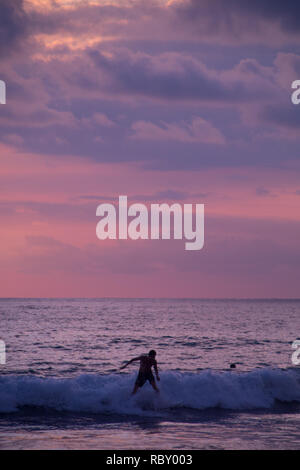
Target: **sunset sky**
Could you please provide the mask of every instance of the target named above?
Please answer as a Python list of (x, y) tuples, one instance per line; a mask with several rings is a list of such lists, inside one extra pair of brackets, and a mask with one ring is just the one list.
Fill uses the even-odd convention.
[[(0, 105), (0, 205), (1, 227), (0, 263), (0, 297), (128, 297), (297, 298), (300, 294), (300, 107), (291, 103), (291, 83), (300, 78), (300, 4), (292, 0), (253, 0), (247, 3), (236, 0), (80, 0), (0, 0), (0, 79), (7, 83), (6, 105)], [(129, 203), (205, 203), (205, 245), (201, 251), (185, 251), (183, 241), (127, 240), (101, 241), (96, 238), (96, 207), (103, 202), (117, 203), (118, 195), (128, 195)]]

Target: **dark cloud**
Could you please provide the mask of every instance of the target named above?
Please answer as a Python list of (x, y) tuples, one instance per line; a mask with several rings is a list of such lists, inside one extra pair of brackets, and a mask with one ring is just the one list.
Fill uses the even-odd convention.
[(28, 23), (28, 19), (23, 7), (23, 0), (1, 0), (0, 5), (0, 53), (2, 56), (6, 56), (10, 54), (19, 44), (22, 38), (26, 35)]
[[(99, 68), (107, 73), (110, 79), (110, 85), (116, 93), (124, 92), (165, 99), (179, 100), (184, 99), (189, 100), (197, 98), (199, 99), (216, 100), (222, 98), (230, 99), (230, 94), (220, 82), (209, 74), (201, 64), (192, 58), (188, 57), (173, 55), (154, 57), (140, 54), (135, 56), (125, 51), (121, 51), (116, 53), (113, 58), (109, 58), (97, 50), (91, 50), (89, 54), (93, 61)], [(231, 92), (231, 99), (233, 95)]]
[(222, 0), (191, 0), (175, 5), (174, 11), (183, 23), (187, 23), (196, 26), (199, 32), (203, 32), (204, 28), (209, 32), (210, 27), (211, 33), (221, 30), (225, 32), (230, 32), (234, 35), (243, 35), (243, 29), (258, 33), (259, 27), (255, 22), (259, 21), (266, 22), (276, 22), (282, 31), (291, 33), (300, 32), (300, 25), (299, 21), (300, 11), (300, 6), (299, 2), (292, 0), (283, 1), (281, 0), (254, 0), (250, 1), (228, 0), (225, 2)]
[[(51, 11), (31, 11), (30, 16), (31, 29), (36, 32), (52, 35), (58, 33), (74, 34), (78, 37), (88, 31), (90, 35), (106, 37), (113, 41), (134, 40), (171, 40), (186, 39), (195, 40), (195, 32), (205, 43), (213, 40), (222, 45), (242, 38), (251, 43), (265, 39), (265, 23), (273, 23), (276, 28), (286, 35), (300, 32), (299, 20), (300, 8), (298, 1), (288, 0), (284, 2), (280, 0), (254, 0), (250, 2), (237, 0), (186, 0), (182, 2), (175, 2), (167, 6), (162, 2), (151, 0), (144, 1), (138, 0), (132, 0), (113, 5), (92, 4), (81, 2), (71, 9), (60, 8), (54, 1)], [(6, 4), (22, 4), (22, 0), (2, 0)]]
[(261, 197), (266, 197), (270, 195), (270, 191), (267, 189), (263, 187), (259, 187), (257, 188), (256, 189), (256, 194)]
[[(287, 31), (296, 32), (300, 32), (300, 25), (299, 21), (300, 13), (300, 3), (293, 0), (273, 0), (271, 2), (268, 0), (251, 0), (251, 2), (242, 2), (238, 0), (228, 0), (230, 1), (225, 3), (228, 8), (232, 8), (247, 14), (249, 13), (256, 17), (266, 20), (268, 19), (278, 21), (282, 29)], [(217, 2), (221, 4), (220, 0)]]
[(277, 195), (272, 193), (272, 192), (264, 187), (261, 186), (256, 188), (256, 195), (260, 197), (273, 197), (271, 198), (277, 197)]
[(267, 105), (263, 108), (261, 112), (261, 117), (267, 122), (279, 126), (296, 130), (300, 130), (300, 106), (294, 105), (289, 103), (288, 105), (282, 105), (280, 106), (275, 104), (273, 105)]
[[(265, 61), (258, 53), (257, 58), (247, 57), (248, 49), (242, 59), (232, 48), (227, 51), (232, 57), (232, 65), (220, 68), (220, 56), (210, 47), (210, 60), (203, 63), (205, 58), (179, 36), (178, 42), (186, 46), (185, 52), (143, 52), (143, 42), (135, 41), (133, 49), (121, 47), (108, 41), (78, 50), (65, 49), (62, 55), (56, 53), (57, 49), (45, 48), (41, 42), (35, 43), (33, 61), (29, 52), (25, 61), (18, 55), (9, 68), (1, 73), (9, 88), (10, 106), (2, 107), (0, 119), (0, 138), (12, 145), (20, 145), (25, 150), (43, 154), (84, 156), (98, 161), (121, 162), (141, 162), (145, 169), (179, 170), (217, 167), (278, 165), (287, 158), (277, 143), (254, 142), (255, 132), (268, 131), (272, 137), (279, 126), (299, 129), (300, 108), (285, 109), (277, 104), (285, 99), (290, 106), (290, 89), (284, 91), (274, 78), (278, 70), (285, 76), (286, 65), (294, 71), (299, 65), (299, 56), (281, 53), (279, 63)], [(38, 10), (24, 15), (21, 0), (11, 1), (4, 0), (0, 6), (0, 11), (14, 13), (18, 19), (23, 18), (18, 32), (23, 35), (29, 23), (30, 34), (39, 33), (71, 32), (75, 40), (80, 40), (80, 33), (91, 34), (88, 25), (96, 29), (98, 19), (105, 23), (109, 33), (109, 25), (120, 23), (120, 19), (133, 21), (147, 10), (149, 23), (155, 26), (158, 9), (168, 10), (157, 3), (148, 10), (139, 2), (126, 3), (126, 7), (113, 7), (79, 6), (71, 10), (55, 7), (43, 14)], [(177, 135), (182, 136), (181, 128), (190, 130), (186, 123), (192, 123), (195, 115), (211, 123), (224, 136), (225, 144), (219, 147), (202, 139), (176, 140)], [(130, 138), (132, 126), (138, 121), (153, 124), (152, 129), (160, 131), (172, 125), (172, 133), (164, 133), (165, 139), (144, 141)], [(104, 127), (92, 117), (103, 112), (117, 125)], [(213, 14), (210, 2), (185, 2), (191, 8), (204, 8), (208, 16)], [(166, 39), (154, 36), (159, 44), (170, 44), (167, 30)], [(299, 151), (293, 147), (289, 153), (294, 159), (299, 158)], [(257, 104), (255, 113), (250, 126), (251, 104)], [(241, 120), (239, 116), (243, 105), (247, 119)], [(236, 11), (245, 10), (236, 1)], [(48, 60), (38, 60), (44, 53)], [(189, 40), (189, 33), (183, 28), (184, 33)], [(75, 35), (77, 27), (79, 36)]]
[[(105, 37), (116, 42), (154, 40), (154, 41), (195, 40), (195, 32), (204, 42), (216, 41), (221, 45), (234, 41), (238, 46), (238, 40), (243, 36), (251, 43), (260, 40), (264, 41), (264, 24), (269, 21), (278, 26), (282, 33), (293, 34), (300, 32), (300, 4), (293, 0), (282, 1), (256, 0), (249, 2), (242, 2), (238, 0), (229, 0), (225, 2), (221, 0), (191, 0), (167, 6), (155, 1), (143, 2), (136, 0), (118, 5), (95, 5), (80, 3), (75, 8), (69, 9), (60, 8), (54, 1), (51, 10), (44, 11), (31, 9), (27, 14), (24, 9), (24, 0), (0, 0), (0, 53), (11, 52), (20, 42), (20, 40), (28, 35), (41, 34), (51, 35), (58, 34), (71, 34), (79, 38), (86, 35), (87, 30), (91, 36), (100, 37)], [(128, 77), (132, 83), (133, 77)]]
[[(101, 73), (105, 76), (105, 81), (101, 83), (114, 93), (153, 98), (176, 101), (188, 101), (197, 100), (205, 102), (225, 102), (236, 103), (265, 97), (268, 93), (268, 86), (263, 90), (255, 84), (251, 85), (251, 77), (248, 81), (249, 72), (244, 63), (239, 64), (230, 76), (209, 69), (199, 60), (191, 56), (177, 53), (166, 53), (153, 56), (142, 53), (135, 54), (128, 50), (121, 49), (113, 51), (110, 57), (96, 49), (91, 49), (88, 54)], [(77, 86), (83, 86), (87, 77), (83, 69), (80, 73), (74, 76)], [(257, 78), (260, 78), (259, 64), (255, 63), (257, 69), (251, 71), (256, 74)]]

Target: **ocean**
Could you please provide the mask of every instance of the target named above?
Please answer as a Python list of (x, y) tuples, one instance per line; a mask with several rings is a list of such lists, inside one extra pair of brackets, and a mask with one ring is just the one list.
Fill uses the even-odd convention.
[[(105, 299), (19, 299), (0, 299), (0, 339), (6, 344), (6, 364), (0, 364), (0, 449), (170, 449), (174, 450), (211, 449), (300, 449), (300, 366), (292, 363), (292, 343), (300, 338), (300, 300)], [(120, 373), (119, 367), (132, 358), (148, 352), (155, 348), (161, 380), (158, 384), (161, 393), (157, 395), (147, 382), (132, 398), (131, 393), (138, 371), (138, 363), (133, 363)]]

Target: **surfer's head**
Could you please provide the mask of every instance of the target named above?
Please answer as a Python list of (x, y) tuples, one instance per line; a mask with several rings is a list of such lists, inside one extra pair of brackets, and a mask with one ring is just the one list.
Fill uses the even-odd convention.
[(155, 357), (156, 355), (156, 351), (154, 350), (150, 350), (149, 355), (151, 357)]

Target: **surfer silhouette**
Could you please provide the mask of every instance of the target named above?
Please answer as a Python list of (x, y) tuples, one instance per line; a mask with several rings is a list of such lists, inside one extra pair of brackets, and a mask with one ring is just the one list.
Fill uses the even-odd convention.
[(129, 361), (124, 365), (120, 367), (120, 371), (126, 367), (130, 364), (135, 361), (140, 361), (140, 366), (138, 375), (132, 393), (133, 396), (137, 392), (138, 388), (141, 388), (145, 383), (148, 380), (151, 385), (156, 392), (159, 392), (152, 371), (153, 366), (158, 382), (160, 378), (158, 373), (157, 362), (155, 359), (156, 351), (152, 350), (146, 355), (142, 355), (134, 358)]

